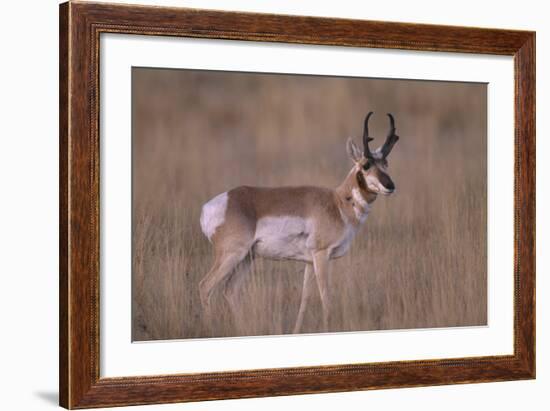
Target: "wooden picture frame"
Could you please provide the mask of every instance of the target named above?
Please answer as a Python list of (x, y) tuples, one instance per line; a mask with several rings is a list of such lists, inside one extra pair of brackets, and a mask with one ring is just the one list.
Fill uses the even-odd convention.
[[(226, 12), (174, 8), (69, 2), (60, 5), (60, 331), (60, 405), (67, 408), (83, 408), (329, 392), (528, 379), (535, 378), (535, 32), (321, 18)], [(100, 251), (99, 190), (99, 54), (101, 33), (124, 33), (128, 34), (278, 42), (444, 52), (478, 53), (513, 56), (515, 77), (515, 131), (514, 310), (514, 355), (307, 367), (142, 377), (100, 378), (99, 361), (99, 255)]]

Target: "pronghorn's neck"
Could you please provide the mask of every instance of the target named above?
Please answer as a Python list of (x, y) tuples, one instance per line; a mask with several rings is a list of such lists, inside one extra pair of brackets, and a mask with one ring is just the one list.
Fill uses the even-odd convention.
[(366, 219), (372, 204), (377, 199), (377, 194), (372, 192), (368, 191), (367, 187), (358, 165), (353, 167), (344, 180), (335, 190), (340, 203), (340, 210), (345, 215), (346, 219), (356, 225), (362, 224)]

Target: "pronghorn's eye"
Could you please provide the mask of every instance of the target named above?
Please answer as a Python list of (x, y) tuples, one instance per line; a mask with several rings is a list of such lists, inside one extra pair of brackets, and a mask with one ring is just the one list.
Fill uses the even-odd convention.
[(371, 163), (369, 162), (368, 162), (363, 166), (363, 170), (367, 170), (371, 167)]

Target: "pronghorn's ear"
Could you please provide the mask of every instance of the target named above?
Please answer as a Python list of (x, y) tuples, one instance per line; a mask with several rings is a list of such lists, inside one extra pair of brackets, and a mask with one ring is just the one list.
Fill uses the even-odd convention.
[(360, 163), (363, 157), (363, 153), (357, 146), (351, 137), (349, 137), (347, 141), (347, 150), (348, 154), (352, 160), (356, 163)]

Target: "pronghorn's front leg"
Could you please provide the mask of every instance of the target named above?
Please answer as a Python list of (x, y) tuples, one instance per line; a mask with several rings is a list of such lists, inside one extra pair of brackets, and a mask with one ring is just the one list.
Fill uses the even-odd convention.
[(324, 249), (313, 253), (313, 262), (315, 274), (323, 308), (323, 327), (325, 331), (328, 331), (330, 308), (329, 281), (329, 250)]
[(301, 297), (301, 301), (299, 310), (293, 333), (299, 333), (302, 326), (305, 310), (312, 291), (315, 285), (314, 286), (315, 279), (312, 266), (310, 263), (306, 263), (304, 274), (303, 285)]

